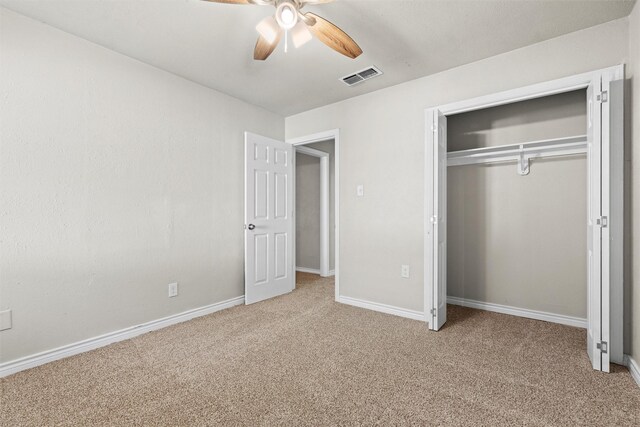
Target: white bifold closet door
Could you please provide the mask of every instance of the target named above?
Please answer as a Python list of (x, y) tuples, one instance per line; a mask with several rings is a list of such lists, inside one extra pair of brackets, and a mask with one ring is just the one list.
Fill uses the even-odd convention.
[(598, 79), (594, 79), (587, 91), (588, 113), (588, 211), (588, 254), (589, 258), (588, 321), (588, 353), (594, 369), (610, 372), (610, 362), (622, 363), (623, 355), (623, 321), (622, 256), (624, 235), (623, 230), (623, 174), (624, 164), (623, 153), (624, 81), (621, 71), (617, 72), (609, 70)]
[(426, 272), (433, 284), (431, 296), (424, 299), (431, 302), (425, 305), (425, 314), (431, 330), (438, 330), (445, 324), (447, 317), (446, 303), (447, 295), (447, 182), (447, 120), (445, 115), (438, 110), (432, 110), (432, 116), (427, 118), (434, 141), (431, 148), (427, 148), (426, 158), (428, 164), (432, 165), (431, 183), (426, 191), (432, 192), (433, 197), (427, 199), (427, 209), (429, 213), (429, 223), (425, 224), (427, 236), (427, 246), (426, 250), (427, 260)]
[(247, 132), (245, 138), (245, 303), (250, 304), (292, 291), (295, 285), (295, 274), (293, 266), (293, 170), (293, 147), (289, 144)]
[(602, 339), (602, 309), (602, 229), (600, 225), (601, 217), (602, 182), (601, 175), (601, 109), (597, 97), (600, 91), (599, 80), (597, 86), (594, 82), (587, 88), (587, 111), (588, 117), (587, 122), (588, 178), (587, 219), (587, 266), (588, 270), (587, 327), (587, 352), (592, 363), (594, 369), (602, 370), (602, 354), (600, 350)]

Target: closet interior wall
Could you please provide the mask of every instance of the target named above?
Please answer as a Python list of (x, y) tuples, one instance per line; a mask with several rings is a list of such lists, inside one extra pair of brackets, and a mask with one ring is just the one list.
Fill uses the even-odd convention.
[[(457, 166), (448, 166), (448, 229), (447, 271), (449, 296), (581, 318), (587, 318), (587, 166), (586, 153), (576, 156), (560, 157), (532, 160), (529, 175), (518, 175), (516, 162)], [(580, 90), (456, 115), (448, 116), (448, 152), (580, 135), (586, 134), (586, 90)]]
[(330, 139), (331, 140), (317, 142), (304, 145), (305, 147), (315, 149), (327, 153), (329, 156), (329, 268), (330, 272), (334, 272), (335, 268), (335, 143), (334, 139)]
[(296, 235), (296, 268), (301, 268), (315, 270), (320, 270), (320, 159), (303, 153), (295, 153), (296, 169), (296, 213), (295, 217)]

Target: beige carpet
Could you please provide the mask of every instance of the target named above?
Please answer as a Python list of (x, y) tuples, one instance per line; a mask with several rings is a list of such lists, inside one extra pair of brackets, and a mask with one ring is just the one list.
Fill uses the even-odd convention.
[(560, 425), (564, 426), (587, 425), (640, 426), (640, 390), (624, 367), (615, 367), (611, 375), (592, 371), (585, 353), (585, 334), (583, 330), (537, 321), (450, 306), (448, 324), (441, 332), (429, 332), (423, 323), (334, 303), (332, 280), (300, 274), (298, 288), (291, 294), (247, 307), (240, 306), (87, 353), (19, 373), (1, 380), (0, 426), (87, 425), (159, 425), (182, 426), (217, 425), (491, 425)]

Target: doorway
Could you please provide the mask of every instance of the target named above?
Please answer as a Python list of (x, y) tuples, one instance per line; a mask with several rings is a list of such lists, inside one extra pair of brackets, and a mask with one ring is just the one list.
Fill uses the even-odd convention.
[(335, 255), (331, 245), (335, 240), (334, 232), (335, 219), (333, 214), (334, 198), (334, 140), (329, 140), (296, 147), (295, 162), (295, 189), (296, 271), (314, 274), (326, 277), (333, 275), (335, 263)]
[(295, 154), (294, 171), (294, 204), (295, 208), (294, 245), (293, 257), (296, 271), (317, 274), (323, 277), (335, 276), (335, 300), (339, 298), (339, 130), (332, 130), (286, 141), (294, 147)]

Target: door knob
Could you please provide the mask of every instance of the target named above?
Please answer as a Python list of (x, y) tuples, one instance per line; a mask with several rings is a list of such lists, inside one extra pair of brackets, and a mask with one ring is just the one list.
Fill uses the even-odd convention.
[(255, 225), (253, 224), (249, 224), (248, 227), (249, 230), (253, 230), (255, 229)]

